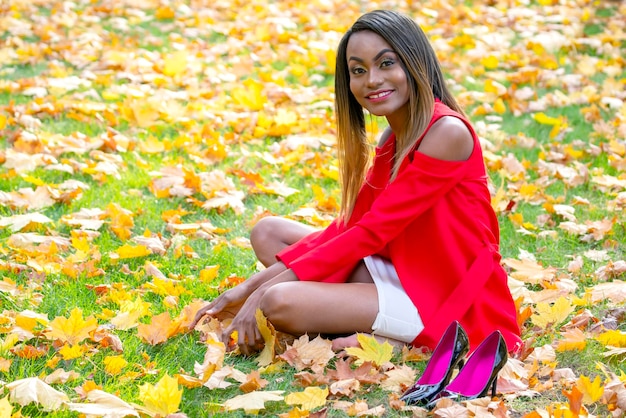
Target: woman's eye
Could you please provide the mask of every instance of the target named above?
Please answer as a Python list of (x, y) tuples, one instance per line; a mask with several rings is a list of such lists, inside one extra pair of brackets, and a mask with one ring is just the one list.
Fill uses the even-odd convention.
[(390, 66), (394, 64), (394, 61), (390, 59), (389, 59), (382, 61), (381, 66), (381, 67), (385, 67)]
[(362, 74), (366, 71), (362, 68), (358, 67), (351, 69), (351, 73), (356, 75), (358, 74)]

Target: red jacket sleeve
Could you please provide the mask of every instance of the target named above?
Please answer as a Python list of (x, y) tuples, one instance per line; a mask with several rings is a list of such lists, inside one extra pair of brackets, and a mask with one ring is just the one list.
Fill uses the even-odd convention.
[[(466, 161), (445, 161), (436, 159), (415, 151), (413, 161), (402, 168), (398, 176), (378, 197), (368, 212), (354, 225), (331, 238), (302, 252), (298, 257), (289, 259), (285, 264), (292, 269), (300, 280), (311, 281), (337, 281), (336, 272), (349, 266), (353, 268), (361, 259), (380, 251), (418, 217), (433, 206), (436, 202), (462, 180), (467, 166)], [(343, 282), (349, 276), (344, 275)]]
[[(338, 235), (341, 231), (345, 229), (338, 220), (334, 220), (326, 229), (312, 233), (303, 238), (296, 243), (284, 249), (276, 255), (277, 259), (282, 262), (288, 267), (291, 265), (292, 261), (302, 256), (314, 248)], [(334, 283), (345, 282), (357, 263), (349, 265), (345, 264), (340, 266), (336, 266), (332, 274), (325, 277), (323, 281)], [(323, 262), (334, 262), (331, 260), (326, 260)]]

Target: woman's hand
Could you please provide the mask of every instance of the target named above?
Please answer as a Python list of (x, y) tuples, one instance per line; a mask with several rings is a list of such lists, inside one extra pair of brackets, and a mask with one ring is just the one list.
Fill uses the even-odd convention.
[(233, 288), (223, 293), (213, 300), (198, 310), (194, 319), (189, 328), (193, 329), (204, 316), (207, 315), (214, 317), (221, 321), (235, 317), (248, 297), (257, 289), (261, 286), (270, 281), (276, 276), (285, 271), (286, 269), (283, 263), (279, 262), (253, 275), (247, 280)]
[(223, 293), (212, 301), (206, 304), (198, 310), (190, 327), (191, 330), (198, 324), (205, 315), (211, 316), (221, 321), (226, 319), (233, 318), (237, 315), (246, 298), (238, 287), (236, 287)]
[(230, 324), (224, 330), (222, 334), (222, 342), (228, 347), (232, 347), (229, 345), (232, 333), (237, 330), (237, 339), (236, 343), (239, 347), (240, 351), (245, 355), (251, 354), (260, 350), (264, 341), (260, 332), (256, 319), (256, 312), (259, 307), (263, 290), (257, 290), (247, 298)]

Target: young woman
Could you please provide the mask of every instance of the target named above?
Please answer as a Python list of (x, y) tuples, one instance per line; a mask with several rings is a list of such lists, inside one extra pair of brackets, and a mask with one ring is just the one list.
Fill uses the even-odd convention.
[[(457, 319), (467, 332), (473, 348), (496, 329), (502, 333), (510, 351), (518, 350), (520, 343), (515, 306), (507, 285), (507, 275), (499, 263), (499, 227), (490, 200), (484, 163), (478, 137), (446, 86), (436, 55), (422, 30), (412, 19), (391, 11), (374, 11), (361, 16), (343, 37), (338, 47), (335, 84), (342, 204), (339, 217), (323, 231), (315, 231), (303, 224), (276, 217), (262, 219), (251, 231), (251, 243), (260, 261), (268, 267), (201, 308), (195, 321), (206, 315), (234, 318), (222, 336), (226, 342), (233, 331), (238, 331), (238, 344), (243, 354), (258, 349), (262, 340), (255, 321), (255, 312), (259, 307), (277, 330), (294, 335), (311, 334), (344, 335), (334, 340), (336, 349), (356, 344), (355, 333), (372, 333), (383, 338), (434, 348), (449, 324)], [(389, 127), (383, 134), (371, 162), (371, 147), (366, 137), (364, 111), (387, 118)]]

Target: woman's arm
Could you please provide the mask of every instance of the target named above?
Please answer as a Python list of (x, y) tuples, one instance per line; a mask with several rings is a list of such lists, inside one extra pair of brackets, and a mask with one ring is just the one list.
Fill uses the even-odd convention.
[(247, 299), (260, 287), (271, 280), (278, 275), (284, 272), (287, 268), (282, 262), (278, 262), (263, 270), (253, 275), (243, 282), (231, 289), (221, 294), (216, 298), (198, 310), (193, 321), (190, 326), (192, 330), (198, 323), (205, 315), (213, 316), (221, 320), (230, 317), (236, 316)]

